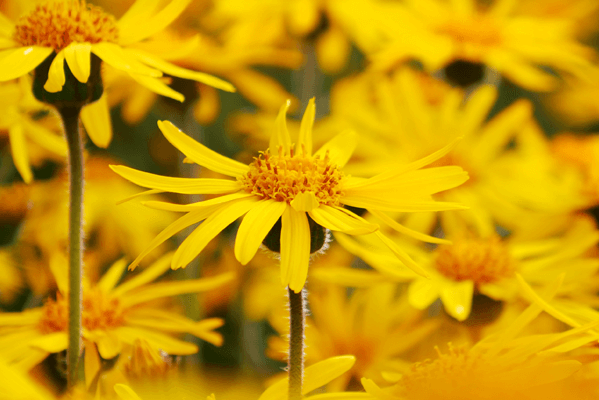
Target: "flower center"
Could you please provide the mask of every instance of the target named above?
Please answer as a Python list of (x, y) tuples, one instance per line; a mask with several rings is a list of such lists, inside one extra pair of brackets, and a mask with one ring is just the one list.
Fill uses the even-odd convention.
[(467, 280), (472, 280), (477, 284), (481, 284), (494, 282), (503, 278), (513, 276), (515, 272), (515, 264), (511, 256), (499, 237), (495, 237), (488, 239), (455, 239), (451, 245), (439, 245), (435, 251), (434, 260), (436, 269), (445, 276), (456, 281)]
[(318, 204), (333, 206), (338, 206), (340, 198), (343, 194), (340, 183), (345, 175), (334, 165), (330, 163), (328, 153), (324, 158), (316, 157), (309, 157), (304, 154), (300, 155), (294, 155), (292, 150), (290, 157), (284, 155), (281, 147), (278, 155), (271, 155), (269, 151), (261, 152), (251, 165), (249, 172), (240, 179), (246, 191), (265, 199), (269, 198), (277, 201), (290, 203), (300, 195), (306, 193), (313, 195)]
[(117, 42), (118, 36), (118, 30), (115, 19), (112, 15), (107, 14), (99, 7), (86, 4), (85, 0), (65, 1), (59, 1), (53, 0), (36, 6), (31, 13), (20, 18), (15, 28), (14, 40), (23, 46), (41, 46), (54, 48), (58, 52), (74, 42), (82, 43)]
[(144, 339), (136, 339), (133, 344), (130, 355), (126, 357), (123, 365), (123, 369), (127, 377), (132, 380), (141, 380), (145, 378), (150, 377), (154, 379), (164, 377), (170, 369), (171, 365), (167, 354), (160, 350), (156, 350), (149, 345)]
[(482, 46), (496, 46), (500, 44), (502, 40), (499, 27), (489, 18), (479, 16), (479, 17), (464, 19), (455, 18), (448, 21), (436, 29), (438, 33), (450, 36), (459, 43), (464, 44), (472, 44)]
[[(123, 310), (118, 299), (106, 296), (101, 290), (98, 289), (84, 290), (82, 304), (82, 327), (90, 331), (98, 329), (104, 330), (121, 326), (124, 324), (124, 316)], [(56, 300), (48, 299), (43, 308), (43, 314), (38, 325), (39, 328), (42, 333), (50, 333), (54, 332), (67, 331), (68, 327), (68, 300), (58, 293)]]

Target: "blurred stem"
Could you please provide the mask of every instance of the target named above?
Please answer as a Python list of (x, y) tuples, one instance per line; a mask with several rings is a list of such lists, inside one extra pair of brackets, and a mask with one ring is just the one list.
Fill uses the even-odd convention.
[(69, 310), (67, 362), (67, 382), (68, 388), (72, 388), (79, 382), (79, 361), (81, 349), (82, 276), (82, 257), (83, 245), (82, 241), (83, 199), (83, 187), (84, 181), (83, 168), (83, 148), (79, 123), (79, 115), (82, 107), (59, 107), (58, 111), (63, 121), (68, 147), (69, 157), (69, 181), (70, 185), (69, 194)]
[(288, 366), (289, 380), (289, 400), (300, 400), (302, 397), (302, 392), (304, 365), (304, 336), (305, 314), (305, 288), (298, 293), (288, 288), (289, 305), (290, 313), (290, 327), (289, 350)]

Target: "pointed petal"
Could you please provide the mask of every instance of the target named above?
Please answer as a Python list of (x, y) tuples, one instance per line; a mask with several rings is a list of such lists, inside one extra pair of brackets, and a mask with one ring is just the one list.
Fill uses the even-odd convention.
[(115, 331), (103, 331), (95, 340), (99, 354), (105, 359), (111, 359), (117, 356), (122, 351), (123, 343), (118, 336)]
[(95, 145), (101, 148), (107, 148), (111, 141), (113, 134), (107, 95), (103, 94), (97, 101), (87, 105), (82, 108), (80, 115), (81, 120), (89, 137)]
[(302, 149), (304, 149), (306, 153), (306, 156), (310, 156), (312, 153), (312, 133), (315, 117), (315, 99), (313, 96), (309, 101), (308, 105), (305, 111), (300, 125), (300, 129), (298, 142), (296, 146), (296, 154), (301, 154)]
[(161, 333), (143, 329), (127, 327), (121, 327), (114, 330), (119, 339), (128, 344), (133, 344), (136, 339), (144, 339), (151, 345), (166, 352), (166, 353), (174, 355), (187, 355), (196, 353), (199, 349), (196, 345), (176, 339)]
[(185, 212), (192, 211), (218, 204), (247, 197), (252, 197), (256, 195), (242, 191), (244, 192), (239, 192), (221, 196), (211, 199), (189, 204), (179, 204), (156, 201), (145, 201), (141, 203), (150, 208), (169, 211), (180, 212)]
[(131, 28), (135, 29), (141, 23), (145, 23), (150, 16), (154, 13), (160, 2), (160, 0), (135, 0), (133, 3), (121, 17), (117, 23), (119, 30), (124, 32)]
[(451, 244), (451, 241), (444, 239), (431, 236), (408, 228), (400, 224), (385, 213), (380, 211), (372, 210), (368, 210), (371, 214), (380, 219), (389, 226), (395, 230), (401, 233), (422, 241), (429, 243), (444, 244)]
[(21, 122), (25, 131), (30, 139), (44, 148), (58, 155), (66, 157), (67, 155), (67, 145), (64, 136), (58, 134), (48, 129), (27, 117), (22, 117)]
[(209, 149), (205, 146), (197, 142), (190, 137), (186, 135), (169, 121), (159, 121), (158, 126), (168, 141), (172, 144), (190, 159), (196, 163), (205, 167), (213, 171), (221, 173), (228, 176), (237, 177), (244, 175), (248, 172), (249, 166), (221, 155)]
[(237, 260), (243, 265), (247, 264), (253, 258), (265, 237), (282, 215), (287, 206), (286, 202), (281, 202), (269, 199), (260, 201), (245, 215), (239, 227), (235, 241), (234, 253)]
[(440, 297), (448, 314), (460, 321), (464, 321), (469, 315), (471, 311), (473, 293), (474, 291), (474, 284), (472, 280), (463, 280), (465, 281), (456, 282), (452, 284), (443, 285), (441, 289)]
[(28, 342), (29, 346), (41, 349), (50, 353), (57, 353), (67, 349), (68, 343), (68, 336), (66, 332), (58, 332), (54, 333), (48, 334), (35, 339)]
[(64, 66), (65, 55), (64, 51), (60, 51), (55, 57), (50, 66), (48, 73), (48, 78), (44, 85), (44, 89), (51, 93), (61, 92), (66, 80)]
[(114, 389), (115, 393), (119, 396), (121, 400), (142, 400), (130, 387), (124, 384), (114, 384)]
[(25, 183), (30, 183), (33, 179), (33, 174), (29, 162), (27, 148), (25, 141), (23, 125), (19, 123), (15, 123), (9, 127), (8, 131), (10, 142), (10, 146), (14, 164), (17, 170), (23, 179)]
[(42, 309), (40, 308), (38, 309), (32, 309), (26, 310), (22, 312), (4, 312), (0, 313), (0, 327), (5, 326), (16, 326), (33, 325), (37, 325), (42, 315)]
[(291, 207), (298, 211), (308, 212), (318, 207), (319, 203), (316, 196), (313, 192), (303, 192), (296, 195), (294, 199), (290, 203)]
[(113, 264), (104, 274), (100, 280), (97, 284), (97, 288), (98, 288), (104, 292), (108, 292), (111, 291), (121, 278), (128, 264), (125, 259), (120, 259)]
[(359, 216), (352, 213), (351, 212), (340, 207), (334, 207), (323, 205), (310, 211), (309, 212), (310, 217), (318, 224), (328, 229), (335, 231), (340, 231), (352, 235), (361, 235), (376, 232), (379, 228), (379, 226), (368, 222)]
[(30, 46), (28, 47), (21, 47), (14, 49), (8, 49), (0, 52), (0, 81), (8, 81), (25, 75), (34, 69), (46, 59), (54, 50), (51, 48), (35, 46)]
[(351, 130), (347, 130), (337, 135), (324, 144), (314, 155), (316, 157), (325, 158), (327, 153), (331, 164), (341, 168), (348, 162), (355, 149), (357, 142), (357, 134)]
[(408, 289), (408, 295), (409, 303), (415, 308), (423, 310), (432, 304), (436, 300), (440, 297), (440, 286), (438, 281), (433, 279), (415, 279), (410, 285)]
[(310, 230), (308, 220), (305, 212), (299, 212), (287, 206), (282, 216), (281, 243), (281, 274), (282, 284), (289, 287), (296, 293), (300, 292), (304, 285), (307, 277), (310, 253)]
[(236, 200), (214, 207), (218, 207), (209, 217), (184, 240), (175, 253), (171, 266), (174, 269), (185, 267), (198, 255), (211, 240), (230, 224), (253, 208), (258, 201), (258, 197), (249, 197), (238, 200)]
[(409, 255), (395, 243), (391, 239), (387, 238), (384, 234), (377, 230), (374, 234), (382, 240), (385, 245), (392, 251), (403, 264), (419, 275), (429, 278), (429, 275), (424, 269), (411, 259)]
[(86, 387), (89, 389), (90, 386), (94, 381), (101, 367), (101, 361), (95, 343), (85, 343), (84, 364), (84, 371)]
[[(129, 75), (137, 82), (151, 91), (157, 94), (182, 102), (185, 100), (185, 97), (180, 93), (171, 88), (163, 82), (163, 80), (152, 77), (134, 74)], [(152, 97), (152, 104), (154, 100)]]
[(111, 291), (111, 295), (115, 297), (119, 297), (129, 291), (153, 281), (157, 278), (165, 273), (170, 267), (170, 263), (174, 252), (169, 252), (161, 257), (150, 266), (144, 269), (142, 272), (118, 286)]
[(166, 74), (181, 78), (193, 80), (229, 92), (236, 92), (235, 87), (230, 83), (209, 74), (182, 68), (176, 65), (147, 53), (140, 50), (126, 50), (130, 55), (148, 65), (166, 73)]
[(95, 54), (105, 62), (115, 68), (132, 74), (138, 74), (153, 77), (162, 77), (162, 72), (144, 65), (139, 62), (127, 54), (125, 52), (120, 46), (109, 42), (99, 42), (91, 46), (91, 52)]
[(271, 154), (278, 154), (278, 150), (280, 145), (282, 147), (283, 155), (290, 155), (290, 148), (291, 142), (289, 133), (287, 128), (286, 119), (287, 110), (288, 110), (291, 104), (290, 100), (287, 100), (280, 110), (275, 122), (275, 128), (273, 133), (270, 138), (269, 147)]
[(86, 42), (82, 43), (74, 42), (67, 46), (64, 50), (65, 59), (71, 71), (77, 80), (82, 83), (86, 83), (89, 78), (91, 66), (91, 44)]
[(243, 188), (238, 181), (212, 178), (190, 178), (170, 177), (158, 175), (137, 170), (121, 165), (117, 166), (111, 165), (110, 168), (115, 172), (124, 178), (140, 186), (174, 193), (191, 194), (224, 194), (238, 191)]

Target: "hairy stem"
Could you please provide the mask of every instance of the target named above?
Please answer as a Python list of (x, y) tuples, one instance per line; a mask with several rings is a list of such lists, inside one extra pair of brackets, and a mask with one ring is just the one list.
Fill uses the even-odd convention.
[(84, 184), (83, 165), (83, 147), (79, 123), (80, 107), (60, 107), (58, 110), (63, 121), (69, 154), (69, 293), (69, 319), (68, 330), (69, 334), (67, 354), (67, 384), (69, 388), (74, 387), (79, 380), (79, 363), (81, 348), (81, 321), (82, 299), (82, 266), (83, 236), (82, 232), (83, 214), (83, 188)]
[(305, 314), (305, 288), (298, 293), (288, 288), (289, 305), (290, 313), (290, 332), (288, 365), (289, 383), (289, 400), (300, 400), (302, 397), (302, 392), (304, 365), (304, 336)]

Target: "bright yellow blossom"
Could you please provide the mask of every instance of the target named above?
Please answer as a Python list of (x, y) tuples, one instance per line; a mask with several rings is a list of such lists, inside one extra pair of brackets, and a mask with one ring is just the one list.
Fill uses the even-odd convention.
[(390, 246), (410, 268), (420, 270), (409, 258), (378, 230), (378, 225), (369, 223), (342, 206), (346, 205), (384, 211), (432, 211), (461, 208), (455, 203), (437, 203), (429, 197), (433, 194), (456, 186), (467, 180), (467, 175), (460, 167), (448, 166), (420, 169), (447, 154), (448, 146), (422, 159), (390, 169), (367, 180), (345, 175), (341, 169), (349, 159), (355, 147), (355, 135), (352, 131), (340, 133), (314, 153), (312, 149), (312, 128), (315, 112), (315, 104), (312, 98), (302, 120), (298, 144), (292, 145), (286, 123), (286, 114), (289, 102), (281, 108), (268, 150), (261, 153), (249, 166), (217, 154), (184, 134), (170, 122), (160, 121), (159, 126), (166, 138), (193, 162), (234, 178), (234, 180), (215, 179), (164, 177), (121, 166), (112, 166), (113, 170), (138, 185), (156, 190), (188, 194), (222, 194), (222, 196), (188, 205), (150, 202), (146, 204), (157, 208), (187, 213), (157, 236), (153, 243), (133, 261), (132, 268), (156, 246), (177, 232), (193, 224), (203, 221), (182, 243), (173, 257), (172, 268), (181, 268), (189, 264), (216, 235), (235, 220), (245, 215), (237, 234), (235, 245), (235, 256), (244, 265), (252, 259), (271, 230), (281, 220), (280, 236), (281, 272), (282, 283), (298, 293), (303, 287), (307, 277), (310, 254), (320, 248), (311, 249), (311, 229), (328, 229), (359, 235), (374, 232), (379, 239)]

